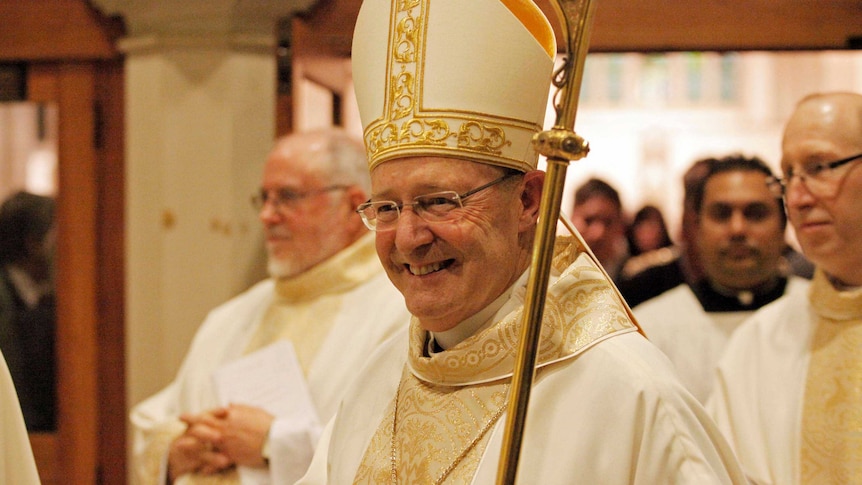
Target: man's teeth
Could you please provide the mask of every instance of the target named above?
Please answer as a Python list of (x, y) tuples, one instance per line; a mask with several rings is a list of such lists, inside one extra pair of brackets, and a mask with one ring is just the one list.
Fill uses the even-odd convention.
[(413, 275), (420, 276), (424, 275), (440, 270), (443, 266), (443, 262), (438, 262), (429, 265), (421, 266), (417, 266), (409, 265), (409, 270)]

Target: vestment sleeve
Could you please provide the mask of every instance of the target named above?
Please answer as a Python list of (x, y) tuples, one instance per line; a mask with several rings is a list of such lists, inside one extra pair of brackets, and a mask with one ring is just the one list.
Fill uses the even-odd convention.
[(328, 482), (328, 461), (329, 445), (332, 435), (336, 414), (326, 425), (318, 442), (311, 462), (306, 473), (295, 485), (326, 485)]
[(272, 483), (281, 483), (288, 484), (293, 483), (303, 476), (312, 460), (314, 453), (315, 445), (320, 437), (322, 430), (316, 416), (290, 416), (274, 420), (270, 433), (270, 470), (272, 478)]
[(176, 384), (171, 384), (163, 390), (135, 406), (131, 413), (131, 421), (133, 428), (133, 469), (138, 485), (161, 485), (167, 482), (165, 460), (170, 443), (184, 431), (185, 425), (177, 418), (176, 401)]

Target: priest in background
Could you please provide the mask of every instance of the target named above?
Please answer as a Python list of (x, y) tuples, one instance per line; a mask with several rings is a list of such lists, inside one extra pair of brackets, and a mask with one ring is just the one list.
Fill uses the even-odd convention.
[(757, 312), (735, 332), (719, 365), (717, 382), (706, 406), (735, 449), (748, 476), (757, 484), (862, 484), (862, 94), (832, 91), (803, 98), (797, 105), (785, 127), (782, 143), (781, 177), (772, 178), (770, 186), (778, 196), (783, 195), (788, 217), (805, 256), (817, 266), (810, 287), (795, 290)]
[(278, 140), (266, 160), (260, 190), (252, 199), (265, 231), (270, 277), (212, 311), (201, 326), (175, 380), (163, 390), (134, 407), (130, 416), (134, 429), (134, 470), (140, 484), (241, 483), (245, 484), (292, 483), (306, 471), (322, 427), (333, 414), (348, 383), (376, 347), (410, 319), (401, 296), (389, 282), (375, 253), (373, 242), (354, 208), (368, 197), (369, 183), (363, 146), (341, 130), (333, 128), (289, 135)]

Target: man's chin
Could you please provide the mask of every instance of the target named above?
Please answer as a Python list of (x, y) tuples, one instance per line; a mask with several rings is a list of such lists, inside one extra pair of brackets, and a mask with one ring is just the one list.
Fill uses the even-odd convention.
[(301, 268), (294, 261), (276, 260), (270, 258), (267, 265), (267, 270), (269, 275), (274, 278), (288, 278), (296, 276), (301, 272)]

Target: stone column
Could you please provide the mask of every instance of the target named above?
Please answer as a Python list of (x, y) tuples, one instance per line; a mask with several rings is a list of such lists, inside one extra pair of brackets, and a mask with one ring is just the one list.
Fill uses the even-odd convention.
[(130, 407), (166, 385), (175, 375), (193, 335), (208, 311), (264, 276), (265, 259), (260, 225), (248, 199), (259, 184), (261, 167), (275, 135), (276, 79), (276, 28), (278, 20), (309, 6), (312, 0), (94, 0), (94, 4), (107, 15), (121, 15), (129, 33), (119, 46), (125, 54), (126, 178), (127, 263), (126, 310), (127, 400)]

